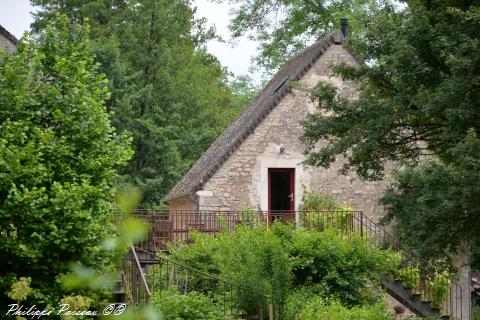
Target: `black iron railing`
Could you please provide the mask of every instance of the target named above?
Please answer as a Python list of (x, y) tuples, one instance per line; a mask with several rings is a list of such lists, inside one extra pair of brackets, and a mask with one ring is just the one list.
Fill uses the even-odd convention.
[(132, 245), (128, 254), (123, 260), (121, 271), (122, 285), (125, 296), (127, 302), (136, 305), (143, 305), (148, 302), (151, 296), (151, 292), (146, 280), (144, 268), (144, 264), (139, 261), (144, 257), (139, 258), (135, 249)]
[(125, 260), (126, 265), (131, 267), (124, 270), (128, 283), (124, 285), (126, 291), (127, 303), (137, 307), (143, 306), (155, 295), (160, 295), (173, 289), (180, 294), (187, 294), (191, 292), (201, 293), (210, 298), (212, 302), (216, 304), (226, 318), (237, 319), (284, 319), (284, 312), (283, 303), (267, 295), (209, 274), (169, 259), (156, 253), (137, 248), (133, 248)]

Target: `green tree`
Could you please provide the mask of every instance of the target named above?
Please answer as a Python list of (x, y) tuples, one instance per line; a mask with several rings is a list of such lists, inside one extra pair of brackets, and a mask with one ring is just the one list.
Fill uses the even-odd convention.
[(244, 102), (234, 94), (228, 84), (228, 74), (215, 57), (205, 51), (205, 42), (214, 36), (213, 30), (205, 29), (205, 20), (194, 18), (194, 10), (189, 0), (163, 0), (115, 1), (107, 0), (87, 1), (79, 0), (71, 1), (31, 0), (41, 9), (36, 15), (35, 28), (39, 31), (55, 12), (67, 13), (71, 20), (81, 22), (88, 18), (93, 30), (93, 43), (92, 50), (101, 65), (101, 69), (109, 78), (112, 97), (106, 106), (115, 113), (112, 119), (113, 125), (121, 132), (130, 132), (133, 137), (134, 156), (125, 172), (124, 180), (140, 187), (144, 196), (143, 206), (159, 206), (162, 198), (201, 155), (244, 106)]
[(131, 155), (129, 140), (124, 136), (117, 136), (109, 121), (105, 106), (109, 93), (106, 78), (99, 73), (91, 55), (88, 40), (89, 30), (76, 25), (69, 25), (65, 16), (52, 21), (38, 37), (24, 39), (17, 49), (17, 54), (0, 58), (0, 178), (0, 259), (2, 263), (2, 272), (0, 276), (1, 300), (5, 301), (5, 294), (18, 277), (30, 277), (32, 290), (29, 296), (32, 302), (39, 304), (60, 302), (61, 292), (59, 278), (69, 270), (69, 262), (77, 262), (98, 267), (106, 261), (100, 250), (100, 240), (113, 232), (113, 200), (115, 190), (112, 186), (118, 168), (124, 166)]
[(289, 57), (297, 53), (316, 40), (339, 28), (340, 18), (348, 18), (351, 26), (350, 38), (357, 49), (362, 49), (361, 44), (366, 41), (365, 34), (365, 26), (374, 20), (379, 9), (386, 7), (393, 8), (389, 0), (356, 0), (352, 1), (338, 0), (332, 1), (318, 0), (314, 1), (296, 0), (216, 0), (220, 2), (227, 2), (233, 5), (233, 15), (230, 25), (231, 34), (234, 38), (246, 35), (258, 41), (261, 51), (255, 62), (268, 71), (278, 68)]
[[(402, 235), (426, 249), (455, 249), (461, 239), (473, 245), (479, 242), (478, 233), (480, 213), (475, 202), (478, 197), (478, 171), (480, 115), (480, 32), (480, 7), (477, 1), (432, 1), (407, 1), (408, 5), (401, 13), (386, 9), (368, 29), (367, 36), (372, 40), (367, 47), (367, 56), (371, 58), (370, 63), (357, 69), (345, 66), (337, 67), (337, 72), (347, 79), (356, 81), (361, 89), (359, 100), (350, 101), (337, 97), (335, 88), (321, 82), (311, 92), (312, 96), (327, 113), (315, 113), (304, 122), (304, 139), (309, 150), (308, 164), (328, 167), (338, 155), (344, 155), (347, 160), (343, 172), (353, 167), (362, 178), (374, 180), (383, 178), (385, 161), (396, 161), (403, 165), (403, 171), (397, 175), (397, 181), (389, 191), (383, 201), (389, 211), (385, 221), (395, 221)], [(329, 141), (328, 147), (316, 149), (314, 145), (319, 140)]]
[(232, 108), (237, 112), (241, 110), (251, 102), (257, 95), (261, 90), (261, 86), (255, 84), (253, 79), (247, 75), (240, 75), (235, 77), (229, 81), (228, 85), (233, 95), (232, 104)]

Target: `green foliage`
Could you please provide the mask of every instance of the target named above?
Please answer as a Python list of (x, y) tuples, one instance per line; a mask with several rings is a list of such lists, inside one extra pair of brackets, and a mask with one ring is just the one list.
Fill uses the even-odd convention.
[(246, 106), (252, 102), (253, 100), (261, 90), (260, 87), (253, 84), (253, 80), (250, 76), (246, 75), (240, 75), (229, 81), (228, 85), (233, 94), (233, 102), (232, 107), (237, 110), (242, 110)]
[(449, 292), (451, 276), (447, 269), (442, 272), (436, 271), (433, 280), (428, 280), (428, 287), (432, 294), (432, 306), (438, 308), (442, 307), (447, 300), (449, 296), (450, 292)]
[[(170, 248), (171, 259), (243, 286), (271, 296), (277, 301), (286, 301), (287, 314), (298, 315), (301, 303), (305, 299), (319, 295), (336, 299), (347, 305), (363, 305), (378, 299), (381, 294), (378, 275), (384, 272), (391, 272), (398, 267), (398, 259), (393, 258), (391, 251), (383, 251), (372, 248), (363, 239), (345, 239), (335, 231), (331, 230), (323, 232), (300, 230), (275, 222), (272, 228), (261, 227), (253, 228), (241, 226), (236, 228), (234, 232), (227, 232), (214, 237), (198, 233), (192, 235), (193, 243), (189, 245), (177, 245)], [(214, 283), (193, 278), (188, 285), (191, 290), (206, 294), (222, 288)], [(238, 294), (239, 305), (248, 314), (254, 314), (258, 300), (251, 294), (246, 295)]]
[(162, 313), (165, 320), (175, 320), (179, 319), (188, 320), (225, 320), (223, 313), (220, 307), (214, 304), (208, 297), (196, 292), (190, 292), (186, 294), (180, 294), (173, 289), (154, 294), (151, 298), (151, 302), (155, 309)]
[[(392, 161), (400, 162), (402, 168), (384, 201), (388, 211), (386, 222), (395, 221), (401, 239), (414, 245), (426, 256), (441, 256), (458, 248), (461, 241), (465, 241), (473, 248), (478, 247), (478, 224), (480, 213), (476, 201), (478, 197), (478, 174), (480, 115), (480, 72), (477, 53), (480, 49), (480, 7), (476, 1), (433, 1), (411, 1), (402, 11), (381, 10), (374, 21), (366, 29), (366, 55), (370, 62), (357, 69), (343, 65), (336, 68), (336, 72), (346, 79), (355, 81), (361, 89), (359, 99), (350, 101), (343, 98), (329, 85), (319, 84), (312, 94), (323, 110), (309, 116), (304, 124), (304, 140), (309, 153), (307, 164), (327, 167), (340, 155), (347, 159), (341, 173), (354, 169), (363, 179), (383, 179), (385, 162)], [(327, 147), (318, 149), (314, 146), (320, 140), (328, 141)], [(424, 156), (434, 156), (427, 161)]]
[(318, 231), (322, 231), (326, 229), (333, 229), (345, 232), (349, 230), (353, 225), (353, 208), (349, 206), (338, 204), (333, 198), (331, 194), (326, 195), (310, 193), (303, 184), (303, 197), (299, 209), (301, 212), (301, 218), (300, 216), (302, 226), (309, 229), (314, 229)]
[(386, 270), (384, 275), (387, 280), (394, 280), (398, 273), (398, 270), (404, 261), (405, 258), (402, 252), (396, 251), (391, 250), (389, 255), (385, 255), (385, 264), (388, 266), (392, 266)]
[[(238, 284), (246, 288), (253, 288), (258, 292), (271, 296), (278, 301), (284, 300), (290, 285), (291, 274), (289, 267), (288, 256), (284, 249), (281, 239), (275, 235), (277, 227), (270, 229), (263, 227), (255, 228), (240, 226), (232, 233), (224, 233), (214, 238), (207, 235), (197, 233), (192, 235), (194, 243), (188, 246), (182, 245), (171, 248), (171, 259), (183, 263), (191, 267), (216, 275), (220, 278)], [(253, 314), (258, 311), (258, 304), (262, 303), (255, 295), (239, 290), (236, 299), (238, 306), (248, 314)], [(207, 288), (203, 287), (201, 278), (188, 285), (194, 290), (202, 292), (215, 289), (216, 286), (209, 280)]]
[(322, 320), (326, 319), (333, 320), (389, 320), (394, 319), (394, 316), (390, 313), (385, 312), (385, 305), (380, 303), (373, 306), (368, 306), (347, 308), (338, 302), (335, 301), (331, 302), (326, 302), (321, 297), (317, 297), (308, 301), (300, 315), (299, 320)]
[(299, 210), (306, 211), (346, 211), (348, 210), (353, 211), (353, 209), (349, 206), (342, 205), (338, 203), (334, 200), (332, 195), (330, 194), (325, 195), (317, 193), (313, 193), (307, 190), (305, 185), (303, 185), (303, 197), (301, 205), (300, 204)]
[(233, 15), (230, 26), (233, 37), (247, 35), (260, 42), (261, 53), (257, 59), (257, 63), (268, 70), (276, 69), (289, 57), (295, 54), (312, 42), (339, 28), (340, 18), (348, 18), (350, 23), (350, 37), (361, 43), (366, 41), (364, 28), (375, 18), (375, 12), (391, 3), (387, 1), (373, 1), (365, 0), (345, 1), (341, 0), (331, 1), (274, 0), (218, 0), (218, 2), (228, 2), (233, 4)]
[[(147, 230), (145, 224), (137, 220), (131, 216), (131, 210), (136, 207), (140, 198), (140, 194), (138, 190), (132, 188), (122, 193), (118, 194), (117, 202), (119, 212), (123, 218), (118, 234), (112, 235), (105, 239), (102, 246), (102, 250), (109, 252), (114, 258), (111, 262), (115, 270), (106, 270), (113, 273), (116, 278), (119, 259), (124, 259), (127, 248), (143, 240), (147, 234)], [(105, 270), (96, 270), (90, 266), (80, 265), (74, 265), (70, 273), (62, 279), (62, 284), (68, 291), (77, 290), (83, 290), (88, 289), (90, 294), (96, 294), (95, 299), (106, 290), (110, 293), (114, 285), (110, 276), (105, 274)], [(163, 319), (161, 314), (148, 304), (141, 308), (132, 308), (131, 304), (126, 310), (119, 315), (113, 315), (105, 316), (105, 319), (126, 320), (159, 320)], [(78, 307), (79, 311), (92, 304), (97, 304), (100, 302), (89, 297), (77, 295), (78, 296), (66, 296), (61, 299), (62, 303), (68, 303), (73, 309)]]
[(7, 294), (9, 298), (13, 300), (18, 302), (26, 300), (28, 296), (31, 292), (30, 283), (31, 285), (31, 278), (27, 277), (20, 277), (20, 279), (12, 284), (10, 292)]
[(405, 288), (412, 289), (414, 292), (418, 290), (420, 285), (420, 272), (418, 266), (408, 266), (410, 267), (403, 268), (398, 271), (398, 275), (402, 281), (402, 284)]
[(475, 135), (469, 135), (466, 139), (458, 144), (451, 152), (452, 161), (448, 163), (437, 159), (427, 160), (415, 167), (409, 167), (396, 174), (396, 181), (386, 193), (382, 201), (388, 210), (384, 222), (396, 221), (396, 231), (403, 241), (416, 248), (423, 255), (427, 257), (435, 257), (442, 256), (449, 252), (453, 252), (460, 246), (470, 242), (473, 251), (477, 251), (480, 244), (477, 221), (480, 217), (480, 211), (477, 201), (480, 197), (480, 192), (477, 186), (480, 176), (480, 139)]
[(476, 305), (474, 307), (473, 305), (472, 318), (474, 320), (480, 320), (480, 306)]
[[(71, 310), (88, 310), (89, 308), (92, 304), (92, 299), (84, 296), (78, 295), (74, 296), (68, 296), (64, 297), (60, 300), (60, 304), (67, 304), (70, 306)], [(72, 320), (78, 318), (78, 316), (74, 316), (66, 315), (61, 317), (63, 318), (61, 319), (68, 320)]]
[(240, 221), (242, 225), (253, 227), (255, 228), (260, 227), (264, 227), (266, 226), (262, 216), (258, 214), (258, 212), (248, 206), (245, 206), (241, 211), (241, 219)]
[(89, 28), (68, 24), (66, 17), (59, 17), (35, 38), (24, 39), (17, 49), (17, 53), (0, 61), (0, 176), (0, 258), (3, 272), (0, 277), (0, 292), (5, 293), (17, 277), (28, 275), (31, 279), (32, 292), (28, 298), (36, 304), (58, 303), (61, 293), (59, 277), (68, 271), (70, 261), (100, 267), (109, 259), (100, 251), (101, 239), (115, 232), (113, 225), (113, 202), (115, 190), (112, 186), (118, 169), (125, 165), (130, 156), (129, 141), (125, 136), (117, 136), (110, 124), (105, 104), (109, 97), (108, 82), (99, 72), (89, 50)]
[(323, 232), (307, 231), (294, 231), (286, 247), (290, 258), (293, 277), (293, 287), (301, 287), (313, 285), (323, 297), (332, 297), (339, 300), (346, 305), (361, 305), (369, 302), (373, 298), (377, 298), (379, 282), (378, 275), (398, 266), (388, 264), (393, 260), (388, 258), (392, 254), (388, 251), (376, 250), (360, 239), (354, 239), (350, 240), (342, 238), (336, 231), (330, 230)]
[(212, 30), (205, 28), (205, 21), (194, 17), (194, 10), (190, 0), (161, 0), (119, 1), (103, 0), (92, 1), (76, 0), (70, 1), (32, 0), (39, 10), (35, 15), (34, 28), (40, 31), (56, 12), (65, 13), (73, 21), (84, 22), (87, 18), (93, 29), (91, 51), (100, 63), (100, 70), (105, 73), (110, 81), (111, 97), (107, 104), (108, 109), (114, 112), (112, 123), (119, 132), (128, 132), (132, 135), (135, 154), (119, 183), (133, 184), (143, 192), (143, 207), (162, 207), (161, 199), (186, 172), (214, 140), (251, 99), (254, 90), (245, 76), (229, 83), (228, 74), (215, 57), (205, 51), (205, 42), (214, 36)]

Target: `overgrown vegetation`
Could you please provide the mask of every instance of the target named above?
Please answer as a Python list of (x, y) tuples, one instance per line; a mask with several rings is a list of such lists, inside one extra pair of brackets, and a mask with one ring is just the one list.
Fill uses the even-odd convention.
[[(389, 258), (393, 253), (372, 248), (362, 239), (343, 237), (334, 230), (329, 230), (322, 232), (302, 230), (276, 222), (271, 228), (261, 225), (256, 227), (238, 226), (234, 232), (226, 232), (214, 237), (195, 232), (191, 234), (193, 243), (188, 245), (180, 244), (171, 247), (169, 259), (207, 273), (265, 294), (284, 304), (287, 315), (300, 315), (305, 301), (318, 298), (324, 299), (333, 299), (345, 306), (361, 306), (368, 306), (382, 300), (383, 294), (379, 287), (379, 274), (392, 271), (398, 267), (398, 260)], [(215, 301), (219, 302), (218, 296), (222, 296), (223, 287), (209, 281), (204, 281), (200, 278), (188, 280), (189, 291), (204, 295)], [(258, 310), (259, 299), (251, 294), (238, 294), (233, 301), (246, 314), (255, 314)], [(352, 316), (361, 311), (352, 311)], [(164, 269), (161, 274), (167, 274)], [(159, 274), (159, 269), (154, 272)]]
[(394, 319), (394, 315), (385, 311), (385, 304), (379, 303), (373, 306), (365, 306), (348, 308), (335, 301), (326, 302), (319, 297), (315, 297), (314, 299), (307, 301), (299, 317), (299, 320), (323, 320), (327, 319), (332, 320), (390, 320)]
[(324, 37), (329, 33), (340, 28), (340, 19), (349, 18), (350, 28), (349, 39), (353, 39), (357, 51), (364, 53), (363, 48), (366, 42), (374, 41), (374, 39), (367, 38), (365, 30), (378, 16), (379, 9), (394, 10), (396, 3), (388, 0), (375, 1), (367, 0), (356, 0), (350, 1), (340, 0), (332, 1), (318, 0), (314, 1), (292, 0), (217, 0), (221, 2), (233, 4), (230, 25), (231, 34), (234, 38), (247, 35), (259, 42), (260, 54), (256, 57), (256, 61), (259, 66), (268, 71), (275, 70), (290, 57), (296, 54), (316, 40)]
[[(321, 112), (310, 115), (304, 125), (304, 138), (309, 154), (307, 164), (328, 167), (340, 154), (347, 158), (342, 173), (354, 168), (361, 178), (369, 180), (383, 179), (385, 166), (388, 161), (400, 163), (401, 167), (383, 201), (387, 211), (384, 223), (393, 223), (398, 236), (404, 241), (413, 246), (425, 257), (441, 257), (456, 252), (460, 247), (465, 252), (478, 249), (480, 212), (476, 199), (480, 197), (478, 185), (480, 168), (479, 110), (480, 102), (479, 65), (480, 35), (477, 31), (480, 25), (480, 7), (477, 1), (411, 1), (400, 11), (386, 9), (379, 11), (377, 17), (366, 29), (366, 57), (370, 59), (369, 64), (355, 68), (343, 65), (335, 69), (344, 79), (356, 81), (360, 89), (359, 99), (350, 101), (338, 96), (336, 88), (320, 82), (311, 94), (321, 107)], [(314, 148), (319, 140), (327, 141), (329, 145), (320, 149)]]
[(321, 232), (327, 228), (338, 230), (343, 232), (352, 231), (350, 230), (353, 226), (353, 218), (354, 211), (352, 207), (347, 205), (342, 205), (335, 201), (331, 194), (324, 195), (319, 193), (313, 193), (307, 190), (306, 186), (303, 184), (303, 197), (302, 202), (299, 208), (301, 212), (301, 226), (310, 229), (314, 229)]
[(69, 271), (69, 264), (75, 261), (100, 268), (109, 262), (110, 257), (100, 250), (100, 240), (114, 233), (113, 222), (114, 182), (117, 170), (126, 164), (131, 155), (128, 138), (116, 134), (109, 121), (106, 102), (109, 97), (108, 85), (105, 77), (98, 72), (98, 68), (90, 53), (89, 28), (69, 24), (66, 17), (60, 16), (50, 23), (36, 38), (24, 39), (17, 49), (17, 54), (0, 58), (0, 169), (0, 259), (2, 263), (2, 272), (0, 276), (0, 301), (6, 302), (12, 283), (28, 283), (29, 290), (22, 299), (12, 291), (12, 299), (40, 305), (57, 305), (63, 293), (60, 283), (61, 276)]
[(252, 86), (248, 77), (240, 77), (231, 81), (227, 70), (221, 66), (216, 57), (206, 51), (206, 41), (215, 37), (214, 29), (205, 28), (205, 20), (193, 17), (195, 10), (190, 0), (140, 0), (136, 1), (118, 0), (74, 1), (31, 0), (38, 10), (35, 14), (34, 30), (40, 30), (59, 12), (67, 15), (71, 21), (82, 24), (88, 21), (92, 26), (92, 43), (90, 51), (100, 64), (100, 70), (108, 77), (111, 96), (107, 103), (108, 110), (112, 111), (112, 123), (119, 133), (128, 132), (133, 138), (134, 155), (127, 168), (123, 170), (120, 184), (127, 183), (137, 186), (143, 193), (142, 207), (161, 207), (161, 200), (232, 120), (250, 101), (258, 90)]
[(221, 310), (222, 308), (214, 304), (214, 302), (206, 296), (200, 293), (194, 292), (190, 292), (185, 294), (181, 294), (173, 289), (152, 295), (151, 302), (159, 312), (163, 315), (165, 320), (176, 320), (180, 319), (185, 320), (226, 320), (223, 313)]

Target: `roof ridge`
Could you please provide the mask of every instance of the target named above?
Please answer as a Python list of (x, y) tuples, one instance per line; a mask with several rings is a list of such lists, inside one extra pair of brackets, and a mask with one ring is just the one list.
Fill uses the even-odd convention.
[(1, 34), (15, 45), (17, 45), (19, 41), (17, 38), (1, 25), (0, 26), (0, 34)]
[(335, 31), (326, 37), (317, 41), (297, 54), (288, 59), (257, 96), (223, 132), (218, 137), (182, 178), (162, 200), (167, 201), (184, 196), (191, 195), (203, 186), (270, 112), (282, 99), (287, 94), (291, 91), (290, 87), (286, 85), (287, 80), (300, 80), (303, 76), (332, 44), (342, 42), (343, 36), (340, 31)]

